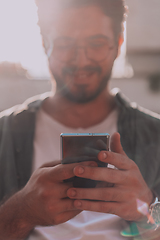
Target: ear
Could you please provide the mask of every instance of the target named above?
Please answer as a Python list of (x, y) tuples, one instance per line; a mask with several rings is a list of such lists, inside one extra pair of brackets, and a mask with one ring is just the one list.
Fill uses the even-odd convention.
[(124, 41), (124, 36), (122, 32), (119, 36), (118, 41), (118, 46), (116, 59), (120, 54), (121, 52), (121, 47)]
[(53, 48), (52, 43), (51, 45), (49, 40), (46, 36), (42, 36), (42, 44), (45, 51), (46, 56), (47, 54), (48, 59), (49, 59), (53, 50)]
[(45, 41), (43, 35), (42, 38), (42, 45), (44, 49), (46, 56), (47, 54), (47, 50), (46, 47), (47, 49), (46, 39)]

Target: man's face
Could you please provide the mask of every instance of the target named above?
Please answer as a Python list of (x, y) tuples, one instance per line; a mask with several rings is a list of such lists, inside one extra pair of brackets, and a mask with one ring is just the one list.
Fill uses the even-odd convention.
[(85, 103), (93, 100), (103, 91), (107, 84), (111, 74), (113, 63), (117, 55), (117, 46), (115, 42), (112, 26), (112, 20), (103, 13), (100, 8), (93, 6), (86, 7), (65, 9), (56, 15), (51, 31), (50, 40), (53, 44), (53, 48), (49, 58), (49, 65), (51, 72), (56, 80), (58, 93), (71, 101), (81, 103)]

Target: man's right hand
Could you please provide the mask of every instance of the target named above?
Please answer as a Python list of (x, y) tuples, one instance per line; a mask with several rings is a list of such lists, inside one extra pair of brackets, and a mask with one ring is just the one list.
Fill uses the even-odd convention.
[(73, 169), (76, 164), (70, 164), (64, 165), (60, 164), (53, 167), (44, 167), (40, 168), (34, 172), (27, 184), (21, 192), (24, 203), (27, 210), (27, 215), (31, 216), (31, 222), (35, 225), (47, 226), (48, 225), (56, 225), (64, 222), (72, 218), (80, 212), (74, 206), (73, 201), (67, 197), (67, 191), (72, 185), (72, 183), (64, 183), (63, 180), (70, 178), (74, 176)]
[[(57, 165), (53, 164), (45, 165), (35, 171), (26, 185), (22, 190), (18, 192), (14, 195), (0, 207), (0, 239), (11, 240), (22, 239), (26, 237), (33, 228), (37, 225), (46, 226), (50, 225), (54, 225), (62, 223), (72, 218), (82, 211), (76, 209), (73, 204), (74, 200), (67, 198), (67, 190), (72, 187), (72, 183), (64, 183), (63, 180), (70, 178), (74, 176), (73, 169), (80, 163), (75, 163), (73, 164), (64, 164), (66, 165), (59, 164)], [(90, 163), (83, 163), (86, 165), (90, 165)]]

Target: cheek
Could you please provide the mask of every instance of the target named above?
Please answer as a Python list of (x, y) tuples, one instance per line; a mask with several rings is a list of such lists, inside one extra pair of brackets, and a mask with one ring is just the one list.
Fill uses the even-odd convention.
[(111, 70), (112, 72), (112, 68), (115, 60), (117, 56), (117, 51), (115, 51), (106, 58), (108, 59), (105, 59), (105, 61), (101, 63), (102, 74), (103, 76), (110, 72)]
[(59, 76), (60, 76), (62, 72), (63, 64), (57, 61), (51, 57), (50, 56), (49, 63), (49, 67), (53, 75), (55, 74)]

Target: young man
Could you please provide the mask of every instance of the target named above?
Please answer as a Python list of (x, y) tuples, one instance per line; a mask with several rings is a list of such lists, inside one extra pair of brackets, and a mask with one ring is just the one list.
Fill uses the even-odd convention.
[[(148, 227), (145, 216), (137, 208), (138, 199), (149, 206), (155, 199), (155, 194), (160, 195), (160, 166), (159, 159), (160, 147), (160, 122), (158, 118), (147, 114), (133, 106), (122, 97), (120, 93), (110, 92), (108, 86), (113, 64), (123, 40), (122, 31), (122, 24), (125, 12), (123, 0), (68, 0), (64, 1), (38, 0), (39, 22), (51, 73), (55, 79), (57, 86), (55, 94), (41, 96), (38, 100), (26, 103), (11, 110), (1, 114), (0, 125), (0, 196), (3, 201), (0, 210), (0, 239), (27, 239), (31, 240), (42, 239), (88, 239), (127, 239), (120, 234), (129, 221), (135, 222), (139, 225), (144, 224)], [(101, 151), (98, 155), (99, 160), (116, 167), (98, 168), (96, 162), (77, 163), (61, 165), (59, 137), (61, 132), (85, 132), (108, 132), (111, 136), (111, 152)], [(100, 181), (101, 185), (94, 189), (73, 188), (72, 183), (67, 183), (63, 181), (74, 176), (78, 176)], [(9, 198), (5, 202), (4, 198)]]

